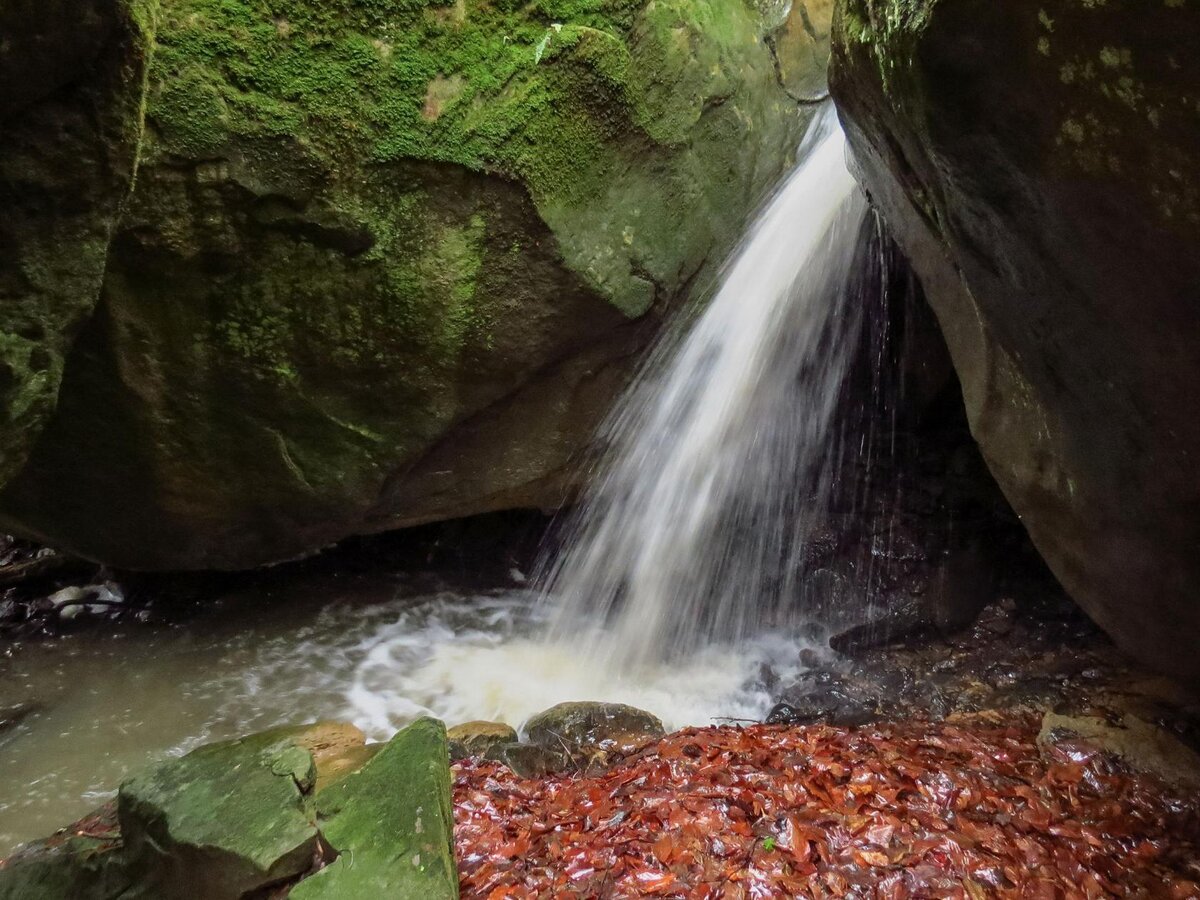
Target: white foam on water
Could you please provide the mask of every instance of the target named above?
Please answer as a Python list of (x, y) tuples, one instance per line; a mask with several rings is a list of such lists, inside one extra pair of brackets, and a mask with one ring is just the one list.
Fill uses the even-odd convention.
[(736, 648), (711, 646), (682, 661), (635, 666), (614, 674), (597, 666), (571, 642), (550, 643), (530, 635), (541, 624), (527, 592), (489, 599), (482, 618), (467, 624), (479, 610), (477, 597), (457, 603), (446, 597), (419, 605), (365, 639), (353, 652), (361, 659), (346, 695), (349, 717), (372, 736), (385, 737), (416, 716), (430, 713), (452, 724), (480, 719), (504, 721), (517, 726), (536, 713), (560, 702), (584, 700), (627, 703), (657, 714), (670, 728), (708, 724), (725, 719), (761, 720), (773, 699), (761, 676), (765, 665), (782, 677), (795, 673), (798, 648), (795, 638), (777, 635)]

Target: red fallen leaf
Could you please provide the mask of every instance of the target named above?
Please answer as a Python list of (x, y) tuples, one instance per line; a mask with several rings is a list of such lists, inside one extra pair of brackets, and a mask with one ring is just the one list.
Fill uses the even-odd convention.
[(878, 851), (870, 850), (855, 851), (853, 855), (856, 862), (861, 865), (874, 866), (887, 866), (890, 862), (886, 854)]
[(663, 834), (654, 844), (652, 850), (656, 858), (664, 865), (669, 865), (676, 852), (675, 840), (668, 834)]
[(634, 877), (642, 892), (648, 894), (659, 894), (663, 893), (674, 885), (677, 879), (673, 873), (644, 869), (634, 873)]

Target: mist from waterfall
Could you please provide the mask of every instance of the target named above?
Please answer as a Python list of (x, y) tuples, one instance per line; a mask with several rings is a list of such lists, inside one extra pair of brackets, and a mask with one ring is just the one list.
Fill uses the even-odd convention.
[(860, 321), (850, 275), (867, 206), (846, 167), (844, 138), (831, 107), (818, 115), (799, 153), (799, 165), (761, 212), (722, 273), (719, 288), (697, 320), (661, 342), (601, 435), (606, 448), (590, 494), (574, 515), (563, 542), (550, 556), (539, 587), (553, 610), (546, 637), (551, 644), (574, 646), (602, 671), (623, 672), (692, 654), (712, 644), (729, 645), (765, 629), (785, 630), (796, 623), (806, 535), (820, 511), (829, 476), (831, 422)]

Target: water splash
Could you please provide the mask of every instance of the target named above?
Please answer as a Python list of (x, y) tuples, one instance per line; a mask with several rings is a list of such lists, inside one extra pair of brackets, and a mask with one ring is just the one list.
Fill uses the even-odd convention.
[(668, 340), (654, 353), (604, 434), (610, 448), (595, 486), (545, 575), (542, 588), (556, 609), (548, 642), (585, 654), (599, 671), (624, 674), (668, 660), (678, 660), (720, 643), (732, 645), (768, 628), (785, 631), (795, 625), (805, 534), (822, 508), (821, 495), (828, 482), (829, 430), (859, 320), (851, 295), (851, 269), (866, 208), (845, 163), (844, 139), (831, 108), (818, 117), (801, 152), (802, 162), (762, 212), (726, 268), (717, 294), (684, 337)]

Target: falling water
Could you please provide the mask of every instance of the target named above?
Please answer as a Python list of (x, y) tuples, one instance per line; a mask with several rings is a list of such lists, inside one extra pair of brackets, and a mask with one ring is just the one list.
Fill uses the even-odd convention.
[(396, 726), (421, 709), (450, 720), (497, 719), (517, 724), (552, 704), (569, 700), (619, 701), (651, 710), (672, 727), (706, 723), (715, 717), (760, 718), (773, 702), (764, 667), (785, 680), (798, 674), (799, 591), (806, 532), (823, 510), (822, 495), (829, 481), (831, 422), (861, 318), (853, 268), (866, 206), (846, 168), (844, 141), (831, 109), (819, 116), (800, 150), (800, 165), (766, 206), (722, 274), (721, 285), (701, 315), (669, 336), (657, 347), (603, 435), (609, 448), (591, 493), (538, 581), (540, 598), (527, 628), (415, 632), (410, 621), (375, 642), (358, 672), (361, 687), (351, 699), (373, 727)]
[(665, 342), (650, 360), (606, 430), (608, 452), (595, 486), (548, 571), (543, 590), (556, 609), (549, 631), (549, 641), (588, 650), (594, 664), (613, 673), (691, 654), (710, 644), (731, 643), (767, 628), (783, 629), (794, 616), (806, 533), (820, 507), (827, 470), (830, 425), (858, 321), (849, 276), (866, 207), (845, 164), (844, 139), (831, 108), (817, 118), (801, 150), (801, 163), (762, 212), (724, 271), (719, 290), (685, 336)]

